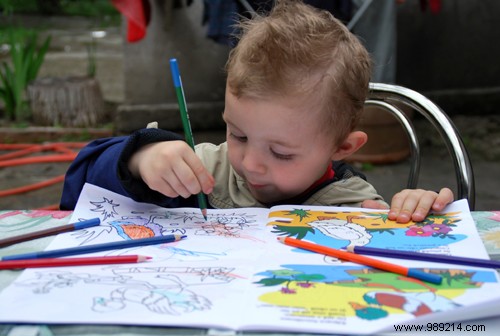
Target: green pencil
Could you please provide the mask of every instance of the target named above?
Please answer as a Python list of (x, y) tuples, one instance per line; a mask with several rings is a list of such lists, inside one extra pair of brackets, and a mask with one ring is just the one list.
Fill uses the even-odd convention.
[[(175, 89), (179, 107), (185, 136), (187, 143), (194, 149), (195, 145), (191, 127), (188, 113), (186, 103), (185, 97), (180, 74), (178, 67), (177, 60), (173, 57), (170, 62), (171, 71)], [(200, 209), (203, 215), (205, 220), (207, 220), (207, 206), (205, 194), (201, 191), (197, 196)]]

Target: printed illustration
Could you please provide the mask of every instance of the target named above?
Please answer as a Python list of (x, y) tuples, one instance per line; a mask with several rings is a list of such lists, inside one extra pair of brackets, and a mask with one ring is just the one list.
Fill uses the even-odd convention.
[(296, 208), (290, 210), (276, 211), (270, 212), (270, 224), (274, 233), (284, 236), (289, 236), (310, 241), (335, 248), (344, 248), (348, 246), (366, 246), (407, 250), (429, 249), (451, 244), (458, 242), (467, 238), (465, 234), (457, 234), (453, 231), (460, 225), (462, 220), (459, 212), (454, 212), (439, 214), (431, 214), (422, 222), (410, 222), (406, 224), (395, 223), (387, 218), (387, 212), (365, 211), (348, 212), (334, 211), (324, 211)]
[(136, 239), (171, 234), (227, 237), (253, 240), (257, 239), (243, 232), (246, 230), (263, 228), (256, 224), (255, 215), (230, 211), (226, 213), (208, 214), (207, 222), (198, 209), (156, 209), (152, 211), (130, 211), (120, 205), (120, 203), (109, 197), (103, 197), (97, 200), (88, 201), (90, 205), (89, 211), (100, 216), (103, 223), (100, 227), (85, 230), (80, 233), (80, 237), (82, 244), (88, 243), (102, 235), (112, 235), (117, 234), (124, 239)]
[(139, 203), (106, 190), (86, 184), (70, 222), (99, 217), (102, 225), (56, 236), (47, 249), (54, 249), (171, 234), (187, 235), (178, 242), (101, 252), (100, 255), (140, 255), (152, 258), (139, 264), (35, 269), (25, 269), (0, 295), (0, 322), (47, 324), (99, 324), (148, 325), (241, 330), (248, 331), (273, 330), (279, 332), (317, 332), (327, 334), (372, 333), (434, 313), (443, 320), (465, 321), (471, 313), (482, 314), (497, 310), (500, 297), (500, 283), (496, 270), (412, 261), (401, 262), (406, 266), (441, 275), (443, 281), (439, 286), (397, 274), (378, 270), (359, 264), (349, 263), (283, 244), (276, 237), (292, 237), (335, 248), (351, 246), (367, 246), (480, 258), (488, 257), (465, 202), (458, 201), (448, 206), (444, 212), (432, 214), (423, 222), (398, 224), (388, 220), (386, 211), (371, 209), (283, 205), (271, 208), (209, 209), (207, 222), (197, 208), (166, 209), (151, 204)]
[(239, 277), (232, 273), (233, 269), (217, 267), (113, 267), (102, 269), (100, 273), (80, 273), (60, 270), (44, 271), (37, 271), (35, 277), (22, 281), (16, 282), (15, 286), (27, 288), (37, 295), (47, 295), (54, 291), (63, 291), (67, 288), (74, 287), (86, 292), (90, 287), (95, 289), (89, 292), (94, 293), (96, 288), (105, 287), (110, 295), (89, 297), (87, 303), (81, 301), (80, 304), (89, 304), (92, 311), (102, 313), (130, 309), (135, 309), (137, 305), (142, 306), (152, 313), (160, 314), (177, 315), (211, 309), (212, 304), (209, 299), (197, 292), (196, 287), (201, 286), (226, 284)]
[[(431, 313), (451, 310), (459, 306), (454, 300), (468, 290), (481, 288), (486, 283), (495, 283), (496, 279), (490, 271), (439, 269), (434, 269), (430, 272), (442, 275), (445, 280), (443, 285), (434, 285), (412, 278), (369, 268), (353, 266), (283, 265), (283, 268), (259, 273), (256, 275), (262, 278), (254, 284), (272, 289), (258, 298), (262, 301), (271, 305), (299, 308), (293, 312), (293, 316), (304, 316), (318, 318), (349, 318), (356, 317), (366, 320), (374, 320), (384, 318), (392, 314), (410, 314), (414, 316), (419, 316)], [(335, 302), (335, 309), (331, 309), (331, 302)]]

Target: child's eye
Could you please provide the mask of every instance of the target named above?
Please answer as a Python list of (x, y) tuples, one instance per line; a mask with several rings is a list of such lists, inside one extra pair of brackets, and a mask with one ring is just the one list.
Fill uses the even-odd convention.
[(285, 161), (294, 159), (292, 158), (295, 156), (291, 154), (281, 154), (276, 152), (272, 150), (271, 151), (272, 155), (276, 158), (280, 160), (285, 160)]
[(230, 133), (230, 136), (236, 140), (240, 142), (245, 142), (247, 141), (247, 137), (245, 136), (238, 136), (232, 133)]

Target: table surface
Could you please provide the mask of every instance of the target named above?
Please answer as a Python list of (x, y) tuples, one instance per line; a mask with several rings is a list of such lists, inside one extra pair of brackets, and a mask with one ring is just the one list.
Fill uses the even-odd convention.
[[(29, 326), (5, 325), (0, 325), (0, 336), (6, 335), (10, 336), (21, 335), (25, 336), (80, 335), (125, 335), (129, 336), (140, 335), (220, 335), (220, 331), (197, 329), (149, 327), (78, 325), (53, 325), (47, 326), (33, 325)], [(23, 210), (1, 210), (0, 215), (0, 237), (12, 236), (31, 231), (36, 231), (55, 226), (63, 225), (68, 223), (72, 215), (72, 211)], [(490, 258), (500, 260), (500, 211), (475, 211), (471, 213)], [(55, 237), (46, 237), (0, 249), (0, 256), (44, 250)], [(0, 271), (0, 291), (10, 284), (22, 271)], [(495, 318), (490, 323), (494, 326), (492, 331), (497, 334), (500, 327), (500, 318)], [(249, 334), (251, 333), (223, 332), (223, 335)], [(487, 335), (483, 331), (480, 335)]]

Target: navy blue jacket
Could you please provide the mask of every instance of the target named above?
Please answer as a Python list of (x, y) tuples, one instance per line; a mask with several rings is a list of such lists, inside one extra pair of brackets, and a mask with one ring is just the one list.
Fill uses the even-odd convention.
[(171, 140), (184, 140), (181, 136), (175, 133), (159, 129), (142, 129), (129, 136), (114, 137), (95, 140), (82, 149), (67, 171), (60, 203), (60, 210), (74, 210), (80, 193), (85, 183), (87, 182), (131, 198), (136, 201), (151, 203), (166, 207), (196, 206), (195, 199), (170, 198), (150, 189), (142, 180), (133, 178), (127, 167), (127, 163), (133, 153), (143, 146), (155, 142)]

